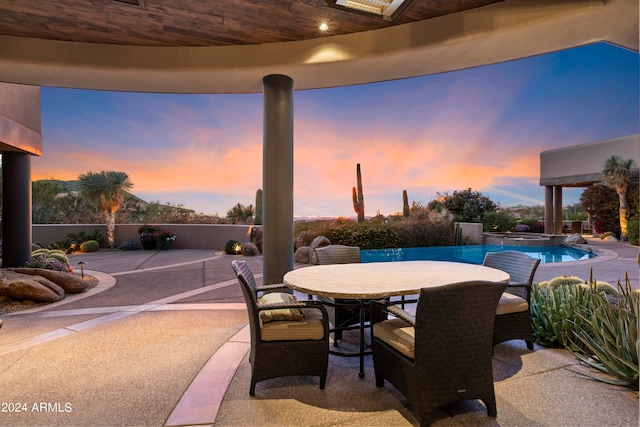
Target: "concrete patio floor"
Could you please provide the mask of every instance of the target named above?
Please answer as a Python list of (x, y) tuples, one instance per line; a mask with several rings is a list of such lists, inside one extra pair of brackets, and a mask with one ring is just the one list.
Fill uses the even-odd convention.
[[(409, 402), (390, 385), (375, 387), (371, 357), (366, 357), (365, 378), (358, 378), (357, 358), (330, 357), (326, 390), (319, 390), (317, 378), (289, 377), (258, 383), (255, 398), (248, 395), (250, 369), (247, 353), (249, 346), (246, 309), (230, 263), (235, 258), (210, 250), (184, 250), (160, 251), (105, 251), (71, 256), (72, 262), (87, 261), (86, 268), (100, 279), (100, 285), (85, 294), (71, 295), (61, 302), (1, 317), (4, 322), (0, 339), (0, 425), (142, 426), (214, 425), (219, 426), (294, 425), (366, 425), (409, 426), (418, 424)], [(634, 391), (593, 381), (576, 372), (583, 369), (567, 351), (536, 346), (531, 352), (518, 340), (495, 346), (494, 371), (498, 418), (488, 418), (481, 403), (473, 401), (450, 405), (443, 410), (435, 426), (569, 426), (638, 426), (638, 394)], [(541, 265), (535, 277), (536, 282), (567, 273), (587, 278), (592, 268), (596, 279), (614, 282), (628, 274), (638, 288), (638, 248), (622, 243), (608, 243), (589, 238), (589, 245), (602, 254), (593, 260)], [(246, 258), (259, 280), (262, 265), (262, 257)]]

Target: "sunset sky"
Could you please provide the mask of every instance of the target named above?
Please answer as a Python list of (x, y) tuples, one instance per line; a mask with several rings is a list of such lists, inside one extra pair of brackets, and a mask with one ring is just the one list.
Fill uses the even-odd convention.
[[(402, 191), (406, 189), (410, 200), (425, 204), (441, 193), (472, 188), (504, 206), (544, 204), (544, 188), (539, 185), (539, 154), (545, 150), (639, 133), (639, 54), (603, 43), (516, 61), (443, 74), (359, 86), (294, 92), (294, 212), (296, 216), (354, 216), (350, 191), (356, 184), (356, 164), (361, 163), (366, 215), (391, 214), (402, 210)], [(32, 179), (73, 180), (87, 171), (114, 170), (127, 172), (134, 185), (132, 192), (144, 200), (183, 205), (199, 212), (224, 216), (235, 203), (255, 204), (255, 191), (262, 186), (262, 94), (232, 95), (182, 95), (106, 92), (42, 87), (41, 96), (44, 155), (32, 160)], [(564, 189), (564, 205), (576, 203), (581, 189)]]

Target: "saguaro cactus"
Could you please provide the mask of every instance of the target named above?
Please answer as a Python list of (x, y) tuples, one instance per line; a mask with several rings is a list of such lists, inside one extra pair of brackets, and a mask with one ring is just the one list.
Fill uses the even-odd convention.
[(360, 164), (358, 162), (357, 167), (357, 190), (354, 186), (352, 193), (354, 210), (357, 214), (359, 223), (364, 222), (364, 203), (362, 183), (361, 172)]
[(408, 218), (409, 216), (409, 208), (408, 195), (406, 190), (403, 190), (403, 217)]
[(262, 220), (263, 212), (263, 207), (262, 202), (263, 190), (259, 188), (256, 192), (256, 202), (255, 219), (254, 224), (258, 225), (262, 225), (263, 219)]

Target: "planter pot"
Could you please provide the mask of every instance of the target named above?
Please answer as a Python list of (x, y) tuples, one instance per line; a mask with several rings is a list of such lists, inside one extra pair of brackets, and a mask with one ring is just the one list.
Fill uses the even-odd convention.
[(168, 250), (170, 249), (172, 244), (172, 240), (167, 241), (165, 240), (159, 240), (158, 243), (159, 249), (162, 250)]
[(154, 250), (156, 246), (156, 242), (157, 242), (152, 233), (140, 233), (140, 241), (142, 245), (142, 247), (146, 250)]

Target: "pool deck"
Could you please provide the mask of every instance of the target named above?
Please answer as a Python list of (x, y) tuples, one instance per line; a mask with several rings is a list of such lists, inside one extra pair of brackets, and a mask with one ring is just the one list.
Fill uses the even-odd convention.
[(631, 285), (635, 289), (640, 289), (639, 258), (639, 248), (625, 243), (604, 241), (598, 238), (588, 238), (588, 244), (575, 246), (583, 249), (593, 251), (599, 255), (595, 258), (584, 260), (559, 263), (550, 263), (540, 264), (534, 277), (534, 282), (546, 281), (561, 275), (572, 275), (588, 280), (592, 272), (594, 280), (599, 280), (609, 282), (615, 286), (619, 279), (624, 286), (625, 277), (624, 272), (628, 273)]
[[(248, 395), (250, 368), (247, 353), (249, 346), (246, 308), (229, 262), (237, 258), (212, 251), (183, 249), (166, 251), (100, 252), (71, 256), (72, 262), (86, 261), (89, 272), (100, 279), (99, 286), (83, 294), (69, 296), (64, 301), (1, 317), (4, 323), (0, 336), (0, 401), (8, 411), (0, 412), (0, 426), (47, 425), (74, 426), (181, 426), (192, 425), (233, 426), (332, 425), (401, 426), (418, 425), (410, 404), (391, 386), (375, 387), (371, 357), (366, 357), (365, 378), (358, 378), (357, 358), (330, 357), (326, 390), (319, 390), (317, 378), (291, 377), (258, 383), (255, 398)], [(498, 418), (488, 418), (481, 403), (472, 401), (445, 407), (435, 426), (638, 426), (638, 392), (588, 379), (578, 373), (584, 370), (566, 350), (537, 347), (530, 351), (519, 341), (511, 341), (494, 347), (494, 372)], [(602, 254), (593, 260), (541, 265), (536, 275), (536, 281), (567, 274), (588, 278), (591, 267), (597, 280), (616, 281), (628, 272), (634, 286), (638, 286), (638, 248), (622, 243), (610, 243), (590, 238), (589, 246)], [(262, 257), (245, 258), (260, 281)]]

